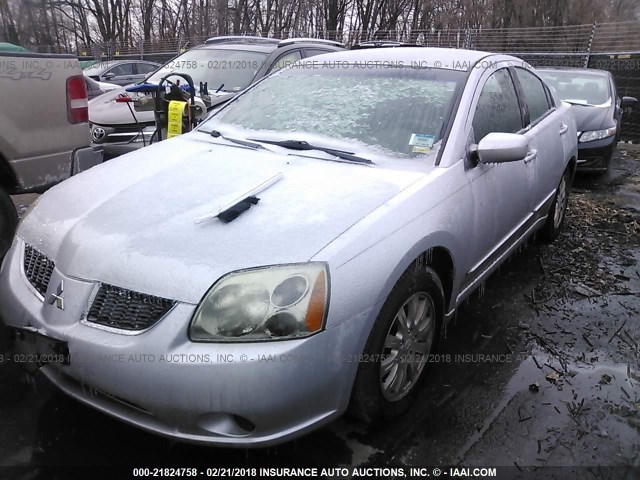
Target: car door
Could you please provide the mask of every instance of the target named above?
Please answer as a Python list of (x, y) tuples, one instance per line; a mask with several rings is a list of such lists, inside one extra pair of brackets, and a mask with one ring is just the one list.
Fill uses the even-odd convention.
[(563, 171), (567, 153), (564, 143), (567, 139), (567, 148), (570, 148), (568, 141), (573, 139), (566, 138), (570, 128), (557, 113), (553, 100), (544, 82), (531, 71), (520, 67), (515, 67), (514, 70), (517, 81), (517, 85), (525, 111), (525, 121), (526, 129), (524, 133), (529, 141), (530, 149), (536, 153), (529, 163), (528, 168), (533, 174), (531, 188), (533, 203), (532, 208), (535, 213), (544, 213), (553, 197)]
[[(531, 213), (532, 203), (530, 197), (533, 175), (529, 164), (524, 160), (497, 164), (482, 164), (472, 160), (468, 162), (466, 173), (471, 188), (474, 205), (474, 228), (475, 236), (472, 240), (475, 249), (479, 249), (476, 253), (474, 262), (468, 274), (467, 282), (471, 283), (485, 272), (526, 230), (526, 225)], [(493, 132), (516, 133), (522, 132), (523, 128), (522, 110), (510, 71), (504, 67), (496, 70), (487, 70), (479, 82), (475, 93), (469, 120), (470, 124), (469, 143), (478, 143), (488, 134)]]
[(129, 62), (127, 63), (123, 63), (116, 65), (103, 73), (101, 77), (101, 81), (112, 83), (124, 86), (129, 84), (134, 83), (135, 79), (133, 68), (133, 64)]

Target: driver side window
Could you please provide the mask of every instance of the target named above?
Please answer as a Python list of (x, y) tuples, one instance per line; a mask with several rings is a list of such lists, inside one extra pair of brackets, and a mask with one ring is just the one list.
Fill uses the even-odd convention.
[(503, 68), (492, 74), (483, 86), (473, 118), (474, 141), (477, 143), (488, 134), (494, 132), (516, 133), (523, 128), (520, 108), (512, 79), (507, 69)]
[(124, 64), (121, 64), (116, 66), (111, 69), (110, 69), (108, 73), (112, 73), (116, 76), (132, 75), (133, 71), (132, 70), (132, 64), (128, 63)]

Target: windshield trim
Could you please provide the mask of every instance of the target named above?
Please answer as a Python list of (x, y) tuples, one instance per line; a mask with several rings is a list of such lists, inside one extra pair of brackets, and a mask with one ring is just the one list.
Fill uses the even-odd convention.
[(440, 145), (435, 162), (436, 167), (440, 165), (450, 135), (453, 128), (453, 124), (458, 114), (462, 97), (470, 78), (471, 74), (474, 70), (475, 66), (486, 59), (494, 55), (492, 54), (488, 54), (479, 59), (474, 63), (473, 67), (464, 72), (464, 76), (459, 82), (454, 93), (454, 101), (450, 103), (452, 104), (447, 116), (447, 120), (443, 127), (446, 125), (446, 130), (441, 131)]
[[(466, 71), (446, 69), (447, 68), (420, 67), (421, 70), (427, 70), (451, 72), (452, 71), (459, 72), (461, 76), (452, 95), (452, 99), (448, 113), (447, 119), (443, 124), (440, 131), (440, 137), (438, 141), (439, 146), (434, 163), (435, 167), (439, 165), (445, 148), (452, 129), (454, 119), (452, 115), (457, 113), (463, 93), (470, 76), (473, 71), (473, 67)], [(196, 129), (199, 130), (221, 112), (237, 101), (243, 96), (269, 78), (271, 74), (262, 77), (240, 92), (221, 106), (216, 108), (214, 112), (205, 118)], [(276, 74), (295, 67), (288, 66), (272, 73)], [(394, 67), (400, 69), (412, 69), (418, 67), (405, 66), (403, 67)], [(494, 54), (489, 54), (477, 61), (480, 62)], [(360, 63), (354, 61), (353, 64)]]

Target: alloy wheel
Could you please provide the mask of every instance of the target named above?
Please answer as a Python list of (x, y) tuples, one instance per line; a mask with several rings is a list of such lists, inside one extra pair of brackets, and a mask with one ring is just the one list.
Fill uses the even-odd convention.
[(380, 364), (380, 384), (383, 395), (389, 401), (398, 401), (409, 393), (416, 384), (427, 362), (429, 353), (434, 342), (436, 327), (436, 311), (434, 302), (431, 296), (425, 292), (418, 292), (408, 298), (396, 313), (388, 331), (384, 342)]

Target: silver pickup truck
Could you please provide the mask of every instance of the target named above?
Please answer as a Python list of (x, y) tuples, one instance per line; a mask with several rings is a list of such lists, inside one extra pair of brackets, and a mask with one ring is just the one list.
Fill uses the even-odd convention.
[(0, 262), (10, 245), (17, 223), (16, 211), (9, 195), (21, 193), (40, 192), (102, 161), (102, 153), (100, 149), (90, 146), (90, 132), (88, 122), (87, 92), (81, 68), (75, 56), (0, 51)]

